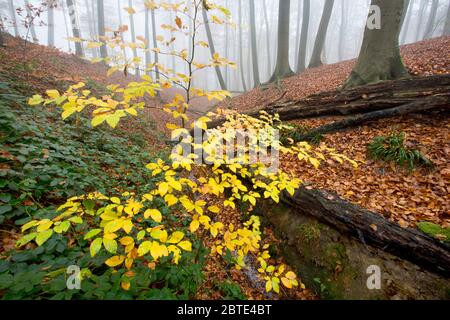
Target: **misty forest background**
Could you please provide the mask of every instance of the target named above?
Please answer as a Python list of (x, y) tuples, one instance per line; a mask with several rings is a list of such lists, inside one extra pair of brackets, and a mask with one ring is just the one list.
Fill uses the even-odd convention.
[[(357, 57), (362, 43), (370, 0), (291, 0), (274, 1), (262, 0), (221, 0), (216, 3), (224, 6), (231, 11), (231, 24), (225, 25), (210, 24), (213, 44), (217, 52), (239, 65), (238, 69), (221, 68), (221, 75), (204, 70), (196, 74), (194, 81), (196, 86), (209, 90), (222, 88), (234, 92), (246, 91), (277, 76), (284, 76), (302, 71), (307, 67), (339, 62)], [(80, 0), (48, 1), (50, 9), (45, 11), (30, 24), (30, 17), (35, 15), (29, 10), (25, 10), (26, 6), (38, 8), (43, 2), (39, 0), (1, 0), (0, 5), (0, 13), (4, 30), (16, 36), (26, 37), (37, 42), (90, 58), (95, 58), (101, 55), (100, 48), (84, 48), (82, 44), (77, 52), (75, 42), (67, 40), (73, 37), (92, 40), (97, 40), (104, 27), (106, 31), (118, 30), (121, 25), (129, 26), (129, 32), (124, 33), (124, 42), (136, 42), (136, 38), (145, 37), (150, 48), (155, 47), (155, 38), (162, 36), (167, 40), (172, 36), (168, 30), (161, 28), (161, 24), (169, 24), (175, 18), (163, 10), (146, 10), (144, 0), (114, 0), (96, 1)], [(444, 35), (450, 34), (450, 0), (410, 0), (405, 13), (399, 44), (406, 44)], [(288, 50), (290, 70), (284, 74), (276, 74), (277, 50)], [(185, 72), (186, 65), (179, 60), (169, 56), (159, 56), (159, 62), (179, 72)], [(189, 37), (172, 42), (171, 49), (179, 51), (188, 47)], [(289, 43), (278, 44), (279, 33), (289, 28)], [(199, 61), (207, 60), (210, 55), (210, 48), (202, 48), (198, 53)], [(127, 47), (125, 54), (129, 57), (143, 55), (142, 50), (134, 51)], [(201, 30), (201, 37), (207, 38), (205, 30)], [(152, 62), (157, 57), (152, 54), (148, 59)], [(142, 61), (146, 62), (146, 57), (141, 56)], [(255, 37), (252, 44), (252, 33)]]

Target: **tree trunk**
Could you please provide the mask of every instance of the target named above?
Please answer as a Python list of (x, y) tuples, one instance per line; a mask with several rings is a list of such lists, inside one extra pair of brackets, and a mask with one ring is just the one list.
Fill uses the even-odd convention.
[(366, 26), (362, 48), (357, 63), (345, 85), (344, 88), (351, 88), (357, 86), (385, 80), (397, 79), (407, 77), (408, 73), (404, 65), (400, 54), (399, 45), (399, 36), (401, 25), (401, 19), (405, 4), (404, 0), (393, 0), (389, 1), (379, 0), (372, 0), (372, 4), (378, 6), (381, 10), (381, 27), (379, 30), (375, 28), (371, 30)]
[(294, 73), (291, 68), (289, 62), (289, 54), (290, 40), (289, 36), (290, 34), (289, 30), (290, 24), (290, 0), (279, 0), (279, 9), (278, 32), (277, 57), (276, 63), (275, 70), (269, 82), (273, 82), (286, 77), (293, 75)]
[(450, 35), (450, 2), (448, 6), (447, 13), (445, 23), (443, 31), (443, 36), (447, 36)]
[(31, 9), (30, 8), (30, 4), (28, 0), (24, 0), (25, 5), (27, 14), (28, 22), (29, 25), (27, 26), (29, 29), (31, 33), (32, 40), (34, 43), (38, 43), (39, 41), (36, 34), (33, 18), (33, 14)]
[[(253, 73), (254, 87), (258, 87), (261, 83), (259, 73), (259, 65), (257, 49), (256, 30), (255, 11), (255, 7), (254, 0), (249, 0), (250, 10), (249, 15), (250, 13), (250, 23), (251, 43), (252, 61), (253, 69)], [(287, 0), (285, 1), (289, 1), (291, 0)]]
[(437, 11), (439, 4), (439, 0), (432, 0), (432, 5), (430, 13), (426, 27), (424, 35), (424, 38), (427, 39), (431, 38), (435, 29), (435, 23)]
[(21, 36), (20, 35), (17, 22), (16, 14), (16, 10), (13, 3), (13, 0), (8, 0), (8, 7), (10, 12), (12, 24), (13, 24), (14, 31), (14, 35), (17, 37)]
[(270, 37), (270, 25), (268, 17), (267, 8), (267, 4), (265, 0), (263, 2), (263, 9), (264, 17), (266, 28), (267, 56), (268, 56), (267, 61), (268, 75), (269, 77), (272, 71), (272, 60), (271, 56)]
[[(158, 48), (156, 30), (156, 23), (155, 10), (153, 9), (151, 9), (152, 27), (153, 41), (153, 45), (154, 49), (157, 49)], [(158, 51), (157, 53), (155, 50), (154, 55), (154, 62), (156, 65), (155, 64), (156, 78), (159, 83), (160, 78), (158, 65), (159, 61)]]
[[(136, 43), (136, 38), (134, 20), (134, 14), (132, 13), (129, 14), (130, 25), (131, 39), (133, 43)], [(133, 56), (136, 61), (139, 57), (138, 58), (137, 48), (133, 48)], [(139, 65), (135, 69), (136, 74), (139, 78), (140, 74)], [(130, 8), (133, 8), (133, 1), (131, 0), (129, 0), (128, 4)], [(136, 63), (137, 62), (133, 63), (136, 64)]]
[[(90, 7), (89, 0), (85, 0), (86, 13), (87, 21), (88, 21), (89, 33), (92, 41), (97, 40), (98, 40), (98, 33), (95, 29), (95, 22), (94, 24), (95, 17), (94, 12), (91, 12)], [(94, 58), (98, 58), (98, 54), (97, 48), (91, 48), (91, 52)]]
[(297, 73), (299, 73), (305, 70), (306, 68), (306, 57), (307, 43), (309, 30), (310, 10), (310, 0), (303, 0), (303, 13), (302, 26), (300, 44), (298, 59), (297, 68)]
[(419, 9), (419, 18), (416, 27), (416, 42), (421, 40), (424, 38), (422, 37), (421, 36), (421, 27), (423, 24), (423, 20), (425, 16), (426, 10), (428, 3), (428, 1), (426, 1), (422, 0)]
[[(416, 77), (398, 80), (381, 82), (377, 83), (345, 90), (338, 90), (316, 94), (297, 100), (281, 103), (276, 102), (257, 110), (244, 114), (254, 117), (260, 116), (260, 111), (264, 111), (272, 115), (278, 114), (282, 121), (287, 121), (297, 119), (304, 119), (331, 116), (348, 116), (391, 109), (421, 101), (426, 100), (426, 104), (435, 107), (439, 106), (447, 100), (447, 106), (450, 99), (449, 95), (450, 89), (450, 75), (439, 75), (435, 76)], [(208, 124), (208, 128), (213, 128), (222, 124), (225, 119), (217, 119)]]
[(297, 61), (295, 61), (295, 64), (294, 69), (297, 70), (298, 68), (298, 59), (300, 42), (301, 32), (301, 23), (302, 7), (301, 9), (302, 4), (302, 0), (298, 0), (298, 9), (297, 24), (296, 29), (295, 54), (294, 56), (296, 57)]
[(54, 41), (54, 36), (55, 32), (54, 25), (54, 14), (55, 6), (56, 4), (54, 0), (48, 0), (47, 3), (47, 10), (48, 8), (47, 15), (47, 23), (48, 33), (47, 37), (48, 37), (47, 42), (49, 47), (53, 47), (55, 46)]
[(147, 74), (151, 74), (150, 70), (148, 70), (149, 66), (151, 63), (150, 41), (150, 10), (149, 8), (145, 8), (145, 35), (146, 43), (145, 62), (146, 65), (145, 69)]
[[(66, 1), (71, 21), (72, 29), (73, 36), (76, 38), (81, 38), (81, 35), (77, 20), (76, 11), (73, 0), (68, 0)], [(84, 55), (83, 48), (81, 42), (76, 41), (78, 42), (75, 42), (75, 52), (77, 56), (81, 57)]]
[(239, 53), (240, 69), (241, 79), (243, 87), (244, 92), (248, 91), (247, 90), (247, 87), (245, 79), (244, 63), (243, 50), (242, 23), (243, 25), (242, 16), (242, 0), (239, 0), (238, 6), (239, 32)]
[(105, 38), (105, 29), (104, 8), (104, 1), (102, 0), (97, 0), (97, 4), (98, 24), (98, 32), (100, 40), (103, 44), (100, 48), (100, 54), (101, 58), (106, 58), (108, 55), (107, 48), (106, 46), (104, 36)]
[(347, 27), (347, 18), (348, 20), (347, 11), (346, 0), (341, 0), (341, 22), (339, 40), (339, 60), (342, 61), (345, 59), (345, 35)]
[[(285, 191), (281, 194), (281, 202), (295, 208), (301, 214), (306, 214), (315, 217), (320, 221), (364, 243), (378, 248), (419, 265), (424, 268), (445, 276), (450, 277), (450, 251), (449, 246), (438, 241), (415, 229), (410, 228), (404, 229), (379, 214), (371, 212), (344, 200), (334, 193), (310, 189), (303, 186), (292, 196)], [(267, 211), (265, 207), (261, 211)]]
[(334, 0), (326, 0), (325, 5), (319, 27), (312, 55), (311, 62), (310, 60), (309, 68), (314, 68), (319, 66), (323, 64), (321, 60), (321, 56), (325, 41), (326, 40), (327, 32), (334, 4)]
[[(207, 10), (203, 7), (202, 13), (205, 26), (205, 27), (210, 49), (211, 57), (216, 53), (214, 44), (210, 28), (207, 14)], [(227, 89), (220, 67), (216, 66), (215, 69), (220, 86), (222, 90), (227, 90)]]
[(67, 20), (66, 9), (65, 11), (65, 6), (64, 2), (61, 2), (61, 6), (63, 13), (64, 22), (65, 26), (66, 35), (68, 47), (69, 52), (71, 52), (72, 48), (71, 41), (69, 40), (70, 36), (69, 28)]
[(407, 8), (405, 8), (405, 13), (406, 19), (403, 24), (402, 28), (400, 44), (405, 44), (407, 40), (407, 37), (409, 29), (411, 19), (413, 11), (414, 4), (412, 1), (408, 0), (407, 3)]

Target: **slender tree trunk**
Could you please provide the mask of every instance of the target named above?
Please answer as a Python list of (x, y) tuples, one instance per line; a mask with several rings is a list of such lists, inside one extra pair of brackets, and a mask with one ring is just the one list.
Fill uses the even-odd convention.
[(326, 40), (327, 32), (334, 4), (334, 0), (326, 0), (324, 9), (323, 13), (319, 27), (313, 51), (311, 60), (309, 66), (311, 68), (317, 67), (323, 64), (321, 60), (321, 56), (325, 41)]
[(447, 10), (447, 14), (444, 27), (443, 34), (445, 36), (446, 36), (450, 35), (450, 2)]
[(426, 10), (428, 4), (427, 1), (423, 0), (421, 2), (421, 4), (419, 10), (419, 18), (416, 26), (416, 42), (421, 40), (423, 39), (421, 36), (421, 28), (423, 24), (423, 20), (425, 16)]
[(297, 73), (299, 73), (305, 70), (306, 68), (306, 55), (309, 30), (310, 10), (310, 0), (303, 0), (303, 13), (302, 26), (300, 44), (298, 59), (297, 68)]
[[(133, 43), (136, 43), (136, 38), (134, 20), (134, 14), (130, 12), (129, 17), (130, 23), (131, 39)], [(137, 61), (139, 59), (137, 51), (137, 48), (134, 47), (132, 51), (133, 51), (133, 56), (135, 61), (134, 64), (139, 64), (135, 62)], [(135, 69), (136, 74), (139, 78), (140, 74), (139, 65)], [(130, 1), (128, 3), (130, 8), (133, 8), (133, 2), (132, 0), (128, 0)]]
[(68, 47), (69, 53), (72, 49), (72, 46), (70, 40), (69, 41), (70, 35), (69, 28), (67, 18), (65, 6), (65, 3), (63, 2), (61, 2), (61, 6), (63, 13), (64, 22), (65, 26), (66, 35)]
[(424, 35), (424, 38), (427, 39), (431, 38), (433, 35), (434, 30), (437, 11), (439, 4), (439, 0), (432, 0), (432, 5), (429, 17), (427, 23)]
[[(156, 23), (155, 10), (153, 9), (151, 9), (152, 26), (153, 44), (154, 49), (156, 49), (158, 48), (156, 30)], [(159, 59), (158, 52), (155, 51), (154, 54), (154, 62), (156, 65), (155, 64), (156, 78), (158, 82), (160, 79), (158, 63), (159, 63)]]
[(12, 24), (13, 24), (14, 31), (14, 35), (17, 37), (21, 36), (20, 35), (17, 22), (16, 14), (16, 10), (13, 3), (13, 0), (8, 0), (8, 7), (10, 12)]
[(55, 35), (54, 28), (54, 14), (55, 6), (56, 4), (54, 0), (48, 0), (47, 3), (47, 26), (48, 32), (47, 36), (48, 40), (47, 42), (49, 47), (54, 47), (54, 33)]
[(146, 48), (145, 55), (146, 73), (148, 74), (152, 73), (148, 70), (149, 66), (151, 63), (150, 41), (150, 9), (146, 7), (145, 12), (145, 30)]
[(366, 26), (362, 47), (357, 63), (345, 85), (344, 88), (348, 88), (380, 81), (398, 79), (408, 76), (408, 72), (404, 66), (400, 53), (399, 44), (399, 37), (402, 15), (405, 4), (405, 0), (392, 0), (388, 1), (382, 0), (372, 0), (372, 5), (378, 6), (381, 10), (381, 29), (374, 28), (370, 29)]
[(400, 44), (405, 44), (407, 40), (407, 37), (409, 29), (411, 19), (414, 5), (413, 1), (408, 0), (407, 3), (407, 7), (405, 11), (406, 19), (403, 24), (401, 36)]
[[(229, 47), (228, 43), (229, 39), (229, 30), (227, 24), (224, 24), (225, 30), (225, 37), (224, 50), (225, 58), (229, 59)], [(227, 68), (225, 68), (225, 83), (228, 88), (229, 80), (229, 69)], [(229, 1), (225, 0), (225, 8), (228, 8), (228, 2)]]
[(297, 61), (295, 61), (295, 70), (299, 69), (298, 68), (298, 61), (299, 49), (301, 33), (301, 18), (302, 12), (301, 8), (302, 4), (302, 0), (298, 0), (298, 11), (296, 31), (295, 53), (295, 55), (294, 55)]
[[(257, 49), (257, 43), (255, 13), (255, 5), (254, 0), (249, 0), (250, 9), (249, 14), (250, 12), (250, 22), (251, 44), (252, 60), (253, 70), (254, 86), (256, 87), (260, 85), (259, 65)], [(286, 0), (289, 1), (291, 0)]]
[[(211, 55), (212, 58), (216, 52), (208, 20), (207, 11), (204, 7), (202, 13), (205, 27)], [(227, 90), (227, 88), (221, 71), (220, 67), (216, 66), (215, 69), (220, 86), (222, 90)]]
[[(66, 0), (67, 5), (71, 21), (72, 29), (73, 36), (76, 38), (81, 38), (81, 35), (80, 30), (78, 24), (74, 2), (73, 0)], [(84, 55), (83, 48), (81, 42), (76, 41), (78, 42), (75, 42), (75, 47), (76, 55), (80, 57)]]
[[(121, 0), (117, 0), (118, 13), (119, 19), (119, 27), (120, 29), (123, 25), (122, 10)], [(127, 53), (126, 48), (127, 47), (123, 46), (122, 53), (123, 51), (123, 56), (126, 62), (127, 61), (128, 61)], [(122, 45), (124, 45), (124, 40), (123, 34), (124, 33), (120, 32), (120, 36)]]
[(338, 46), (339, 52), (339, 60), (342, 61), (345, 59), (345, 38), (347, 26), (347, 19), (349, 18), (347, 15), (347, 11), (346, 0), (341, 0), (341, 22), (339, 40), (339, 48)]
[(3, 47), (4, 45), (4, 39), (3, 32), (5, 32), (4, 27), (3, 21), (3, 17), (0, 11), (0, 47)]
[[(95, 17), (94, 12), (91, 12), (89, 1), (90, 0), (85, 0), (86, 14), (87, 19), (88, 23), (89, 31), (90, 36), (93, 41), (98, 39), (97, 32), (95, 29), (95, 22), (94, 24)], [(98, 53), (97, 48), (91, 48), (91, 52), (94, 58), (98, 58)]]
[(239, 45), (238, 43), (239, 49), (239, 60), (241, 79), (244, 92), (248, 91), (247, 90), (247, 87), (245, 79), (244, 63), (243, 50), (243, 45), (242, 26), (243, 22), (242, 17), (242, 0), (239, 0), (238, 7), (238, 11), (239, 27), (238, 25), (239, 31)]
[(278, 32), (277, 58), (276, 63), (275, 70), (269, 82), (272, 82), (282, 78), (290, 76), (294, 74), (290, 66), (289, 61), (289, 54), (290, 40), (289, 36), (290, 16), (290, 0), (279, 0), (279, 9)]
[(104, 7), (104, 1), (102, 0), (97, 0), (97, 4), (98, 24), (98, 32), (100, 40), (101, 42), (102, 40), (103, 44), (100, 48), (100, 54), (101, 58), (106, 58), (108, 55), (107, 48), (106, 46), (104, 36), (105, 38), (105, 28)]
[(268, 17), (267, 8), (267, 4), (265, 0), (263, 2), (263, 9), (264, 19), (266, 27), (266, 36), (267, 54), (268, 57), (267, 60), (268, 76), (269, 74), (269, 77), (272, 71), (272, 60), (271, 55), (270, 36), (270, 25)]
[(32, 40), (34, 43), (38, 43), (39, 41), (36, 34), (33, 18), (33, 14), (31, 9), (30, 8), (30, 4), (28, 0), (24, 0), (25, 5), (28, 19), (29, 25), (28, 27), (30, 30), (32, 38)]

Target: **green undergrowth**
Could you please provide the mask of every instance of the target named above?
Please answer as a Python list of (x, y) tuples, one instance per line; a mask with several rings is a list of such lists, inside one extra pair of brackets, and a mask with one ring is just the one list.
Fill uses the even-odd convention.
[[(112, 130), (107, 127), (92, 129), (87, 118), (81, 117), (68, 121), (61, 120), (59, 113), (48, 108), (34, 108), (26, 105), (27, 98), (33, 94), (32, 89), (25, 83), (15, 82), (0, 76), (0, 241), (13, 236), (21, 226), (34, 218), (51, 218), (56, 216), (56, 208), (70, 197), (96, 191), (109, 195), (127, 191), (145, 193), (152, 189), (159, 178), (152, 177), (144, 166), (156, 158), (167, 159), (167, 152), (152, 150), (151, 145), (143, 135), (135, 135), (123, 130)], [(22, 250), (1, 247), (0, 252), (0, 298), (9, 299), (186, 299), (194, 297), (203, 279), (202, 269), (204, 264), (205, 249), (198, 240), (193, 241), (193, 250), (183, 256), (178, 265), (162, 263), (152, 270), (146, 265), (137, 266), (130, 291), (124, 291), (121, 287), (122, 277), (104, 264), (106, 252), (100, 253), (92, 259), (85, 249), (88, 240), (74, 240), (58, 234), (40, 247), (29, 244)], [(68, 290), (67, 283), (71, 274), (66, 272), (69, 265), (79, 266), (83, 280), (80, 289)], [(169, 209), (161, 208), (162, 213)]]
[(403, 132), (399, 133), (394, 133), (388, 136), (375, 137), (369, 145), (368, 148), (368, 154), (373, 159), (390, 163), (392, 162), (401, 167), (407, 167), (410, 171), (418, 167), (432, 168), (433, 164), (429, 159), (418, 150), (407, 146), (405, 143), (405, 135)]

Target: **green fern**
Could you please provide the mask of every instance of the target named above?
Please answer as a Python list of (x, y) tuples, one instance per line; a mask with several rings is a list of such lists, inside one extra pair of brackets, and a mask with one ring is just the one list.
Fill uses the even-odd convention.
[(372, 159), (384, 161), (389, 163), (393, 162), (400, 166), (407, 166), (411, 170), (417, 167), (426, 167), (430, 168), (433, 167), (433, 163), (417, 149), (412, 149), (405, 146), (405, 134), (403, 133), (393, 133), (389, 136), (385, 137), (386, 136), (375, 137), (369, 145), (368, 148), (368, 154)]

